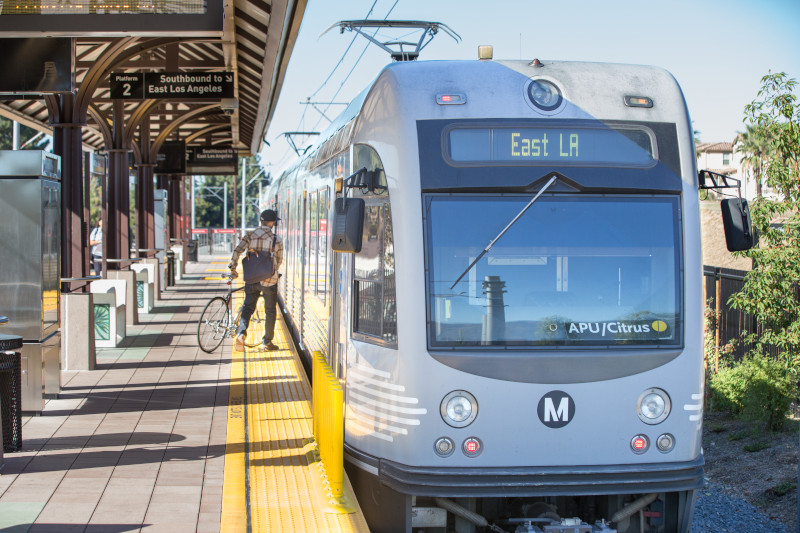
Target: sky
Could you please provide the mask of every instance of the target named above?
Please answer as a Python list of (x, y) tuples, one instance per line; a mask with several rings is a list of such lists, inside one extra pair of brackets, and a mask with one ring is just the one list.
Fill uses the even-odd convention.
[[(421, 53), (420, 60), (477, 59), (478, 45), (493, 45), (495, 59), (568, 60), (652, 65), (668, 69), (682, 87), (694, 128), (702, 142), (732, 142), (737, 132), (744, 130), (744, 107), (757, 96), (761, 78), (771, 72), (783, 72), (800, 82), (800, 0), (663, 0), (659, 1), (607, 0), (330, 0), (309, 0), (276, 108), (265, 139), (271, 144), (261, 151), (261, 160), (270, 172), (277, 172), (296, 156), (282, 133), (289, 131), (323, 131), (329, 123), (314, 107), (300, 102), (350, 102), (391, 60), (388, 54), (352, 31), (326, 30), (340, 20), (376, 19), (433, 21), (443, 23), (460, 36), (460, 43), (440, 31)], [(381, 40), (398, 39), (416, 41), (421, 33), (381, 30), (375, 38)], [(344, 109), (344, 105), (316, 105), (331, 120)], [(313, 138), (297, 138), (298, 146), (313, 143)]]

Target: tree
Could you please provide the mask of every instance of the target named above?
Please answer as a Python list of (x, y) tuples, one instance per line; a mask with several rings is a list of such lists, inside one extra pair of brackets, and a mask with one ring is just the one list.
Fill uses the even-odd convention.
[(742, 291), (732, 296), (729, 303), (735, 308), (751, 314), (764, 328), (759, 335), (751, 333), (747, 340), (755, 345), (755, 353), (764, 353), (767, 346), (776, 346), (784, 363), (796, 374), (800, 369), (800, 293), (797, 288), (800, 281), (800, 213), (797, 208), (800, 203), (800, 107), (794, 92), (797, 82), (781, 72), (762, 77), (762, 86), (755, 100), (745, 108), (745, 114), (757, 136), (771, 140), (773, 154), (766, 159), (763, 169), (767, 184), (778, 192), (778, 199), (756, 198), (751, 208), (753, 224), (761, 236), (757, 247), (744, 253), (753, 259), (755, 268), (747, 274)]
[[(257, 206), (252, 205), (251, 201), (257, 198), (259, 193), (259, 183), (266, 184), (267, 179), (258, 162), (254, 157), (239, 158), (239, 165), (237, 175), (214, 176), (210, 175), (192, 178), (196, 180), (195, 195), (195, 223), (197, 228), (223, 227), (225, 219), (223, 212), (224, 197), (223, 188), (227, 182), (228, 209), (227, 216), (227, 227), (234, 227), (234, 220), (237, 228), (241, 226), (241, 186), (242, 166), (247, 160), (246, 179), (246, 193), (247, 199), (246, 224), (249, 228), (259, 224), (257, 216), (260, 211)], [(236, 209), (234, 212), (234, 194), (236, 198)]]
[(743, 155), (742, 166), (744, 170), (748, 170), (755, 180), (756, 184), (756, 197), (762, 197), (763, 176), (766, 163), (770, 158), (774, 151), (773, 144), (773, 140), (768, 129), (758, 127), (752, 124), (748, 124), (745, 132), (739, 134), (739, 142), (736, 150)]
[[(13, 122), (5, 117), (0, 116), (0, 149), (9, 150), (13, 148)], [(19, 142), (20, 146), (31, 140), (33, 137), (37, 136), (39, 132), (27, 126), (20, 124), (19, 129)], [(33, 142), (24, 148), (28, 149), (42, 149), (37, 142)]]
[[(227, 221), (227, 227), (233, 227), (233, 206), (234, 180), (235, 176), (227, 175), (223, 176), (212, 176), (192, 177), (196, 180), (195, 187), (195, 223), (197, 228), (206, 228), (211, 227), (222, 228)], [(227, 220), (225, 215), (225, 202), (224, 187), (227, 182)]]

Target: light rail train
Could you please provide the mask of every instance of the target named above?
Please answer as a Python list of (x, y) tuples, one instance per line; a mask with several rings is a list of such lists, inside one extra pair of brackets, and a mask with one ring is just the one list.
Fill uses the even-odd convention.
[(278, 211), (285, 250), (279, 293), (283, 311), (305, 354), (323, 351), (345, 388), (345, 466), (372, 531), (431, 531), (686, 532), (690, 528), (696, 491), (704, 485), (701, 440), (703, 393), (703, 298), (698, 185), (692, 129), (682, 92), (672, 75), (660, 68), (574, 62), (487, 61), (397, 62), (386, 67), (303, 156), (272, 183), (262, 202)]

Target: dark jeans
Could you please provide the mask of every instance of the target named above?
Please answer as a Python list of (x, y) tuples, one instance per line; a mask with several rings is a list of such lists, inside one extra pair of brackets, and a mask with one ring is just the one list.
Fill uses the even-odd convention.
[(277, 288), (277, 284), (269, 286), (264, 286), (258, 283), (244, 285), (245, 297), (240, 321), (236, 335), (245, 334), (251, 317), (255, 310), (260, 296), (264, 296), (265, 320), (265, 329), (263, 341), (266, 344), (272, 341), (274, 334), (274, 329), (276, 318)]
[(102, 257), (100, 257), (92, 256), (92, 267), (96, 275), (101, 275), (102, 273)]

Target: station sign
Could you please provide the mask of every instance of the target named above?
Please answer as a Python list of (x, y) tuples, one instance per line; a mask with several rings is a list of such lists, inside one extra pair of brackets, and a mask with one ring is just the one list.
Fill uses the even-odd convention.
[(209, 146), (187, 147), (187, 153), (186, 172), (189, 174), (202, 175), (234, 175), (238, 174), (238, 151), (229, 145), (227, 146)]
[(174, 98), (185, 100), (190, 99), (234, 98), (234, 76), (232, 72), (151, 72), (149, 73), (110, 73), (110, 95), (112, 99), (128, 99), (132, 100)]

